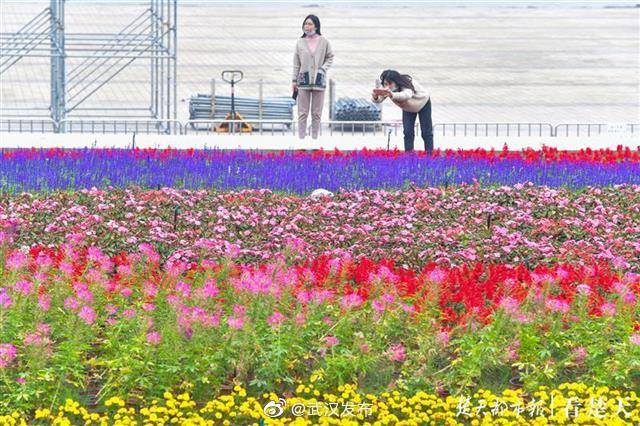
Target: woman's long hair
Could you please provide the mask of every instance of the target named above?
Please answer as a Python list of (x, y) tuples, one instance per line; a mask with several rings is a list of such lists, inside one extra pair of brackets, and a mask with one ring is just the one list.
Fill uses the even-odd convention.
[(397, 70), (386, 69), (380, 76), (380, 82), (384, 85), (385, 81), (394, 82), (399, 89), (407, 88), (411, 89), (415, 94), (416, 90), (412, 82), (412, 77), (405, 74), (400, 74)]
[(302, 27), (303, 33), (301, 38), (303, 38), (307, 36), (304, 32), (304, 23), (305, 23), (307, 19), (311, 19), (315, 26), (315, 30), (317, 35), (321, 35), (321, 26), (319, 18), (316, 15), (310, 14), (303, 20)]

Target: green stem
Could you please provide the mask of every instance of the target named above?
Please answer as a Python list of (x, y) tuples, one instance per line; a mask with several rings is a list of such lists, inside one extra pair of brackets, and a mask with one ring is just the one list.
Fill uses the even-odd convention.
[(49, 408), (50, 411), (53, 412), (53, 407), (56, 401), (57, 396), (61, 385), (62, 380), (62, 376), (59, 376), (58, 379), (58, 383), (56, 389), (56, 390), (51, 401), (51, 404)]

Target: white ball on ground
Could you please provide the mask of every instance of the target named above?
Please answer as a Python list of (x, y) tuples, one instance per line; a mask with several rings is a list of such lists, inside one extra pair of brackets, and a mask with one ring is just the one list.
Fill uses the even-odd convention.
[(325, 196), (332, 197), (334, 194), (331, 192), (325, 189), (320, 188), (313, 191), (310, 195), (310, 197), (315, 198), (323, 197)]

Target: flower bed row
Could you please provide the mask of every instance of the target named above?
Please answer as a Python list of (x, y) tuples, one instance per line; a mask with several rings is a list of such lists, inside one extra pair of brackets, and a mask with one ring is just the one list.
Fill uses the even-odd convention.
[[(229, 158), (250, 158), (255, 159), (286, 158), (298, 160), (307, 160), (351, 158), (397, 158), (405, 156), (431, 157), (421, 150), (408, 153), (397, 150), (370, 150), (366, 148), (359, 151), (321, 150), (306, 151), (300, 150), (261, 151), (257, 150), (182, 149), (169, 148), (165, 149), (148, 148), (144, 149), (111, 149), (95, 148), (75, 149), (53, 148), (43, 149), (32, 148), (28, 149), (1, 149), (3, 159), (16, 159), (21, 160), (70, 158), (77, 159), (89, 154), (110, 157), (163, 160), (178, 158), (202, 159), (211, 160)], [(520, 151), (510, 151), (506, 143), (501, 151), (480, 148), (464, 150), (436, 149), (433, 156), (443, 156), (452, 158), (497, 160), (516, 159), (528, 161), (601, 163), (632, 162), (640, 162), (640, 149), (619, 146), (615, 149), (595, 149), (587, 148), (574, 151), (563, 150), (544, 146), (538, 150), (527, 148)]]
[(432, 260), (444, 266), (478, 261), (531, 266), (561, 262), (584, 264), (606, 261), (618, 268), (640, 273), (640, 185), (627, 185), (611, 188), (593, 188), (576, 191), (529, 185), (489, 189), (476, 186), (419, 189), (391, 192), (381, 190), (342, 192), (331, 198), (315, 198), (278, 195), (266, 190), (222, 193), (212, 191), (117, 189), (53, 193), (48, 195), (0, 195), (0, 243), (22, 246), (61, 244), (69, 241), (100, 247), (109, 254), (136, 250), (139, 243), (148, 242), (156, 246), (163, 259), (190, 261), (224, 256), (229, 250), (237, 250), (240, 263), (261, 262), (286, 249), (301, 258), (345, 252), (374, 259), (393, 258), (398, 263), (418, 269)]
[(299, 385), (295, 393), (285, 398), (273, 393), (266, 393), (257, 397), (249, 396), (242, 386), (236, 385), (230, 393), (201, 404), (194, 402), (188, 392), (176, 394), (166, 391), (161, 399), (152, 401), (146, 407), (130, 406), (122, 398), (112, 397), (100, 406), (87, 407), (70, 399), (56, 407), (37, 409), (32, 417), (16, 412), (0, 417), (0, 421), (7, 425), (44, 425), (48, 424), (69, 425), (79, 424), (92, 425), (127, 425), (136, 424), (155, 425), (170, 424), (193, 425), (310, 425), (314, 424), (335, 425), (384, 425), (413, 426), (429, 424), (464, 425), (547, 425), (578, 424), (622, 426), (640, 423), (640, 399), (635, 392), (620, 392), (604, 387), (590, 387), (576, 383), (564, 383), (556, 389), (540, 388), (527, 395), (519, 390), (507, 390), (499, 393), (483, 390), (471, 394), (445, 397), (420, 391), (413, 394), (395, 391), (377, 395), (361, 393), (355, 385), (340, 386), (333, 392), (321, 392), (311, 383)]
[(640, 184), (640, 150), (620, 149), (614, 150), (567, 152), (546, 148), (540, 151), (527, 150), (515, 153), (478, 150), (436, 152), (435, 157), (422, 154), (381, 151), (299, 153), (294, 152), (264, 153), (247, 151), (187, 150), (103, 150), (95, 149), (73, 150), (5, 150), (0, 157), (0, 187), (5, 191), (47, 191), (59, 189), (78, 189), (96, 187), (125, 187), (136, 185), (148, 188), (168, 187), (194, 189), (202, 188), (233, 189), (254, 188), (305, 194), (319, 187), (331, 190), (384, 189), (404, 189), (411, 183), (421, 187), (480, 183), (484, 185), (511, 185), (527, 182), (554, 187), (609, 186), (619, 184)]
[(422, 271), (411, 271), (387, 262), (324, 257), (296, 265), (286, 253), (266, 265), (237, 265), (230, 257), (219, 263), (208, 261), (191, 264), (177, 262), (159, 266), (159, 254), (149, 245), (142, 245), (140, 252), (109, 257), (96, 247), (85, 249), (67, 245), (59, 249), (33, 249), (28, 254), (11, 250), (3, 254), (0, 296), (0, 395), (0, 411), (27, 410), (62, 403), (67, 397), (89, 406), (125, 394), (131, 403), (142, 404), (186, 384), (198, 403), (217, 397), (235, 383), (245, 384), (252, 395), (268, 392), (290, 393), (298, 381), (315, 376), (315, 387), (324, 392), (353, 381), (366, 391), (377, 392), (387, 389), (457, 393), (482, 387), (498, 391), (509, 386), (531, 390), (541, 385), (554, 386), (569, 380), (633, 390), (640, 386), (640, 275), (612, 270), (606, 265), (537, 267), (533, 272), (524, 267), (479, 264), (446, 269), (430, 263)]

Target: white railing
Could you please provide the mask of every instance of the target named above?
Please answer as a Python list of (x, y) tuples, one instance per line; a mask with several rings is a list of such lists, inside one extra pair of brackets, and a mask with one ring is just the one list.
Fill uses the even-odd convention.
[(102, 119), (72, 118), (70, 119), (64, 119), (60, 121), (58, 128), (61, 133), (79, 133), (102, 134), (130, 134), (134, 133), (149, 134), (183, 134), (183, 124), (178, 120), (131, 119)]
[(57, 124), (53, 119), (40, 117), (38, 118), (12, 118), (2, 117), (0, 120), (0, 132), (34, 133), (42, 133), (57, 132)]
[(434, 133), (440, 129), (440, 135), (444, 136), (448, 135), (457, 136), (497, 136), (504, 136), (508, 137), (517, 136), (528, 136), (551, 137), (555, 135), (553, 126), (549, 123), (542, 123), (528, 122), (526, 123), (440, 123), (434, 125)]
[[(241, 135), (269, 134), (278, 135), (296, 135), (298, 124), (297, 120), (225, 120), (221, 119), (180, 121), (174, 120), (99, 118), (68, 118), (56, 123), (53, 119), (44, 117), (1, 117), (0, 122), (0, 132), (33, 133), (45, 133), (50, 132), (92, 134), (157, 134), (178, 135), (201, 134), (222, 135), (231, 133)], [(617, 134), (640, 135), (640, 123), (624, 123), (620, 124), (600, 123), (563, 123), (555, 125), (548, 123), (487, 123), (477, 122), (475, 123), (434, 123), (433, 128), (434, 135), (447, 136), (500, 137), (565, 137), (582, 136), (586, 137)], [(402, 133), (402, 121), (341, 121), (331, 120), (322, 122), (319, 135), (350, 134), (395, 136)], [(415, 129), (420, 129), (417, 121)]]
[(622, 134), (626, 133), (635, 134), (640, 134), (640, 123), (622, 123), (618, 124), (586, 123), (563, 123), (555, 126), (554, 131), (554, 136), (585, 136), (600, 135), (604, 133), (609, 134)]

